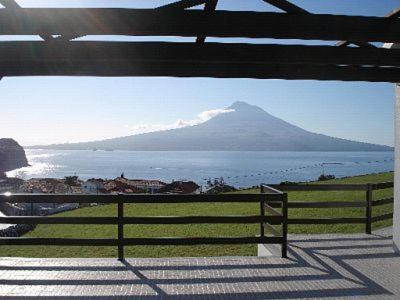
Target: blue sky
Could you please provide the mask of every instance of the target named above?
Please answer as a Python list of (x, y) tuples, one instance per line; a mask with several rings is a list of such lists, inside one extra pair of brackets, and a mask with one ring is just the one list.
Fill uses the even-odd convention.
[[(153, 78), (25, 77), (23, 78), (5, 78), (0, 81), (0, 103), (1, 107), (0, 130), (0, 137), (11, 137), (26, 145), (92, 140), (127, 135), (145, 130), (169, 128), (181, 120), (186, 122), (196, 120), (201, 112), (228, 107), (233, 101), (243, 101), (260, 106), (268, 112), (287, 121), (311, 131), (344, 138), (383, 144), (393, 145), (394, 84), (377, 83), (265, 80), (233, 79), (204, 79)], [(393, 9), (400, 6), (400, 0), (334, 0), (328, 1), (314, 0), (292, 1), (313, 13), (324, 13), (383, 16)], [(77, 7), (81, 6), (152, 7), (172, 1), (133, 0), (117, 1), (42, 1), (27, 0), (18, 2), (23, 6), (52, 6)], [(220, 0), (218, 9), (245, 10), (275, 10), (260, 0)], [(263, 40), (262, 42), (300, 43), (300, 41)], [(7, 40), (16, 37), (1, 37), (0, 40)], [(178, 40), (173, 38), (163, 40)], [(227, 39), (223, 42), (231, 42)]]

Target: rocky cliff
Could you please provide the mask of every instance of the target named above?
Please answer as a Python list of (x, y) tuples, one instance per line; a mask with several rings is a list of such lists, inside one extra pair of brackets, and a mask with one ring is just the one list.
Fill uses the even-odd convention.
[(16, 141), (12, 139), (0, 138), (0, 174), (5, 172), (24, 167), (29, 166), (24, 150)]

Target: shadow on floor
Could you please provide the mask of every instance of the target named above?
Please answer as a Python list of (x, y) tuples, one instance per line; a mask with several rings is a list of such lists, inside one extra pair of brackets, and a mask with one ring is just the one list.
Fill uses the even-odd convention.
[[(387, 259), (400, 260), (393, 252), (390, 238), (374, 236), (369, 238), (351, 238), (347, 237), (327, 239), (298, 239), (290, 241), (289, 252), (289, 259), (275, 258), (205, 258), (158, 260), (129, 259), (116, 264), (98, 265), (99, 259), (92, 265), (81, 265), (82, 260), (69, 260), (61, 265), (52, 265), (56, 260), (44, 260), (43, 264), (34, 265), (29, 261), (0, 266), (0, 294), (3, 287), (10, 292), (3, 295), (2, 299), (26, 299), (32, 297), (44, 299), (55, 299), (49, 289), (56, 288), (58, 297), (66, 296), (82, 299), (109, 299), (115, 296), (119, 299), (207, 299), (211, 298), (226, 299), (288, 299), (311, 298), (344, 297), (354, 298), (366, 296), (394, 296), (393, 292), (385, 288), (370, 276), (369, 261), (376, 259)], [(94, 293), (85, 292), (85, 286), (90, 286)], [(35, 295), (30, 295), (30, 289), (35, 289)], [(104, 296), (95, 288), (104, 290)], [(106, 287), (116, 291), (111, 294)], [(356, 260), (358, 268), (351, 264)], [(23, 286), (25, 294), (19, 292)], [(82, 294), (77, 294), (80, 287)], [(86, 272), (92, 273), (88, 278)], [(43, 293), (39, 290), (43, 286)], [(97, 272), (98, 276), (92, 274)]]

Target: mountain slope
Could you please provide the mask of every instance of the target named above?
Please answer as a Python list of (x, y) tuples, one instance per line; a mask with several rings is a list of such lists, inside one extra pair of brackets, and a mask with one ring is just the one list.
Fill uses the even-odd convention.
[(221, 151), (248, 151), (252, 150), (259, 151), (392, 151), (391, 147), (347, 140), (309, 132), (273, 116), (256, 106), (250, 105), (244, 102), (235, 102), (232, 106), (228, 107), (232, 112), (221, 114), (199, 125), (169, 130), (92, 142), (43, 146), (37, 146), (33, 148), (62, 149), (108, 149), (146, 151), (196, 151), (204, 150)]

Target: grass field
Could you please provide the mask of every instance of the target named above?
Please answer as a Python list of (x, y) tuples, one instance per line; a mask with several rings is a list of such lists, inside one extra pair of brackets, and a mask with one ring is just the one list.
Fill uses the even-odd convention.
[[(228, 236), (254, 236), (259, 234), (259, 224), (222, 224), (202, 225), (125, 225), (125, 237), (173, 237)], [(210, 215), (253, 215), (259, 213), (259, 204), (231, 203), (213, 203), (209, 204), (129, 204), (125, 206), (125, 216)], [(238, 255), (257, 255), (256, 245), (237, 245), (209, 246), (202, 245), (198, 246), (143, 246), (125, 247), (125, 257), (221, 256)], [(117, 257), (117, 247), (70, 247), (48, 246), (0, 246), (0, 256), (55, 257)], [(100, 238), (117, 238), (117, 225), (38, 225), (35, 230), (27, 234), (26, 237)], [(289, 201), (356, 201), (365, 200), (365, 192), (349, 192), (289, 192)], [(328, 209), (289, 209), (289, 217), (365, 217), (365, 208)], [(320, 233), (335, 232), (344, 233), (361, 232), (365, 231), (365, 226), (356, 224), (345, 224), (341, 225), (289, 225), (289, 233)], [(117, 210), (115, 205), (105, 205), (96, 207), (84, 208), (59, 214), (57, 216), (69, 217), (98, 216), (116, 216)], [(358, 183), (371, 183), (393, 181), (393, 173), (381, 173), (327, 181), (323, 183), (341, 183), (345, 184)], [(373, 192), (373, 199), (379, 199), (393, 196), (393, 188)], [(373, 216), (387, 213), (392, 211), (392, 204), (373, 208)], [(391, 225), (391, 220), (374, 223), (374, 229)], [(240, 193), (259, 193), (257, 189), (252, 189), (237, 192)]]

